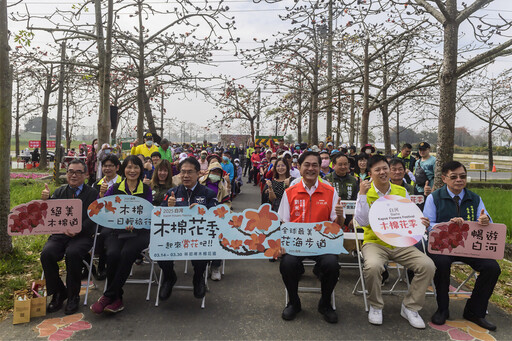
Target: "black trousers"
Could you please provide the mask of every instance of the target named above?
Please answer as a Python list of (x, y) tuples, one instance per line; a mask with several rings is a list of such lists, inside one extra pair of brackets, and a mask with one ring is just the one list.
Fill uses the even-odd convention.
[(247, 175), (247, 171), (249, 171), (249, 175), (250, 175), (250, 171), (252, 166), (250, 159), (246, 159), (245, 161), (244, 168), (243, 176), (246, 176)]
[(321, 300), (322, 304), (330, 304), (331, 295), (337, 283), (339, 275), (339, 271), (338, 256), (333, 254), (328, 254), (311, 257), (300, 257), (287, 254), (283, 254), (280, 264), (280, 270), (283, 281), (288, 291), (289, 296), (289, 300), (292, 305), (300, 305), (300, 299), (298, 295), (298, 285), (300, 277), (303, 272), (303, 268), (302, 261), (306, 258), (310, 258), (316, 262), (320, 272), (321, 290)]
[[(69, 297), (78, 296), (80, 291), (81, 281), (82, 260), (86, 257), (93, 244), (93, 237), (83, 236), (70, 237), (63, 235), (51, 235), (48, 239), (41, 253), (40, 258), (46, 281), (48, 295), (52, 295), (58, 292), (66, 291)], [(66, 284), (65, 286), (59, 275), (59, 267), (57, 262), (63, 259), (65, 255), (66, 267)]]
[[(203, 273), (205, 272), (208, 261), (206, 260), (191, 260), (194, 270), (194, 280), (198, 280), (198, 279), (202, 278)], [(158, 265), (159, 265), (163, 272), (163, 280), (167, 280), (171, 277), (172, 273), (174, 270), (174, 261), (158, 261)]]
[(259, 169), (257, 167), (253, 167), (252, 169), (252, 173), (250, 177), (251, 181), (252, 179), (255, 185), (256, 184), (258, 183), (258, 179)]
[(451, 262), (460, 261), (470, 266), (479, 273), (471, 297), (466, 304), (466, 308), (479, 317), (485, 317), (489, 299), (491, 296), (498, 279), (501, 272), (500, 266), (495, 260), (453, 256), (433, 254), (429, 254), (436, 266), (436, 270), (434, 278), (434, 283), (436, 287), (438, 309), (447, 310), (449, 306), (449, 293)]
[[(111, 233), (107, 234), (105, 239), (107, 271), (107, 288), (104, 294), (107, 297), (113, 299), (122, 299), (123, 291), (123, 287), (130, 274), (132, 266), (135, 261), (143, 250), (148, 247), (150, 239), (150, 230), (141, 229), (130, 233), (125, 233), (121, 229), (120, 231), (112, 230)], [(133, 233), (134, 237), (128, 238), (124, 238)]]

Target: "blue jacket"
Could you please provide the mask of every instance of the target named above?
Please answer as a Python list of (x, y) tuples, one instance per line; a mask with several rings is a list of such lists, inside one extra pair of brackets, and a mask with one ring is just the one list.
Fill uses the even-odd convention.
[(186, 187), (182, 185), (172, 188), (167, 192), (160, 206), (168, 207), (168, 200), (173, 192), (176, 199), (176, 206), (189, 206), (194, 203), (206, 206), (208, 209), (217, 205), (217, 201), (215, 192), (203, 185), (197, 183), (196, 187), (192, 191), (190, 198), (188, 196)]

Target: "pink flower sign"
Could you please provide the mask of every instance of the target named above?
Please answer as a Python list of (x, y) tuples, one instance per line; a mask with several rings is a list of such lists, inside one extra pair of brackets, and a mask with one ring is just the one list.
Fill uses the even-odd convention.
[(67, 231), (74, 233), (80, 232), (82, 227), (82, 201), (79, 199), (56, 199), (52, 200), (34, 200), (27, 203), (14, 207), (8, 217), (8, 235), (31, 235), (46, 234), (63, 233)]
[(428, 251), (433, 254), (441, 254), (457, 256), (492, 259), (502, 259), (504, 255), (506, 236), (506, 225), (502, 224), (490, 224), (486, 226), (482, 226), (476, 222), (465, 222), (461, 225), (454, 223), (446, 222), (448, 223), (440, 223), (435, 225), (429, 235)]

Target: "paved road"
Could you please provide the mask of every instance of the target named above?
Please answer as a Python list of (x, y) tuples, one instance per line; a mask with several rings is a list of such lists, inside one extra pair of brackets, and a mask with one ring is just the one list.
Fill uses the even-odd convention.
[[(206, 309), (201, 309), (199, 300), (195, 299), (190, 291), (174, 291), (170, 299), (155, 307), (156, 285), (152, 290), (150, 302), (145, 300), (147, 286), (138, 284), (125, 284), (125, 311), (113, 316), (95, 315), (83, 306), (80, 311), (85, 314), (84, 319), (92, 324), (92, 329), (77, 332), (72, 339), (97, 340), (184, 339), (261, 339), (270, 340), (287, 339), (300, 340), (323, 339), (407, 340), (418, 339), (450, 340), (448, 334), (428, 327), (424, 330), (415, 330), (400, 315), (401, 296), (385, 296), (384, 324), (379, 327), (368, 324), (361, 296), (352, 295), (352, 289), (358, 277), (356, 269), (342, 269), (339, 283), (335, 290), (336, 304), (340, 322), (333, 326), (324, 321), (316, 309), (319, 297), (318, 293), (301, 293), (303, 310), (294, 321), (288, 322), (281, 319), (280, 315), (284, 305), (284, 288), (279, 273), (279, 263), (260, 260), (244, 261), (227, 260), (225, 277), (219, 282), (209, 282), (210, 290), (206, 297)], [(36, 339), (37, 333), (35, 326), (46, 318), (37, 318), (25, 325), (13, 326), (10, 318), (0, 323), (0, 340), (21, 339)], [(491, 334), (500, 340), (512, 339), (512, 325), (510, 316), (494, 306), (489, 306), (489, 319), (498, 325), (498, 331)], [(234, 202), (234, 210), (259, 206), (259, 192), (252, 185), (243, 185), (243, 192)], [(177, 262), (178, 285), (191, 285), (191, 274), (183, 275), (183, 262)], [(435, 299), (430, 295), (421, 314), (427, 321), (436, 309)], [(452, 301), (451, 318), (461, 319), (464, 300)], [(318, 282), (308, 268), (300, 285), (318, 286)], [(147, 276), (149, 265), (134, 266), (134, 276)], [(98, 298), (104, 283), (100, 281), (98, 290), (91, 290), (90, 302)], [(46, 316), (50, 318), (64, 316), (63, 311)], [(355, 261), (349, 256), (345, 256), (343, 261)]]

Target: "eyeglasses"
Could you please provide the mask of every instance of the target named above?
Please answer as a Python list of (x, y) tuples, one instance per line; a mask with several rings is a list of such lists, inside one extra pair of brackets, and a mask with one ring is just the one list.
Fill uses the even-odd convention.
[(465, 180), (467, 178), (467, 174), (460, 174), (458, 175), (452, 175), (448, 177), (451, 180), (456, 180), (458, 178), (462, 179), (460, 180)]
[(77, 171), (71, 170), (67, 170), (67, 174), (71, 175), (71, 176), (75, 175), (80, 176), (84, 174), (85, 174), (85, 172), (80, 170), (75, 170)]
[(197, 172), (194, 170), (181, 170), (181, 172), (180, 173), (184, 175), (191, 175)]

